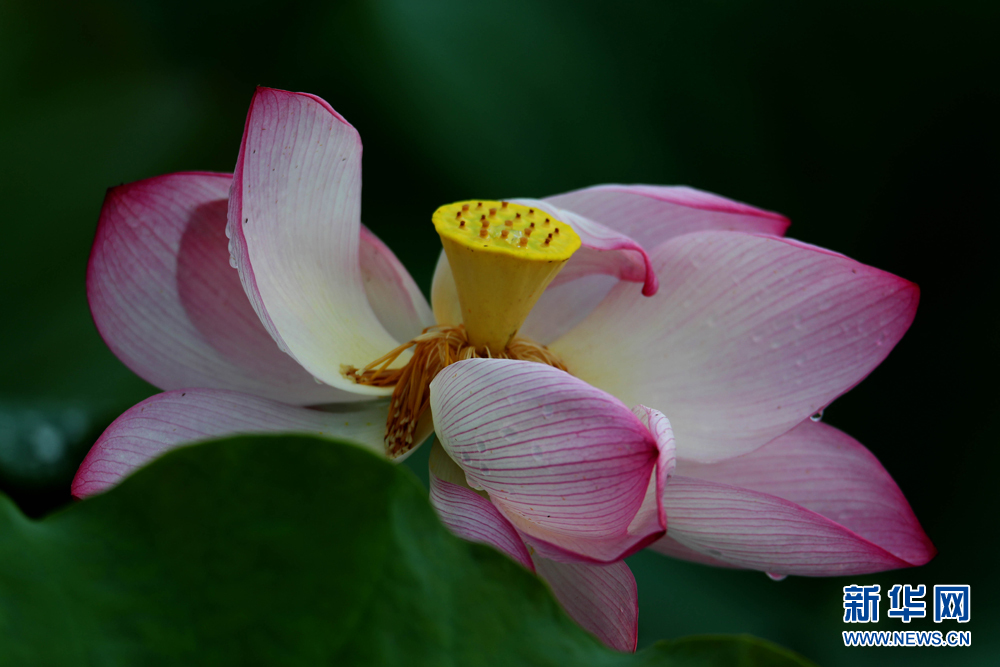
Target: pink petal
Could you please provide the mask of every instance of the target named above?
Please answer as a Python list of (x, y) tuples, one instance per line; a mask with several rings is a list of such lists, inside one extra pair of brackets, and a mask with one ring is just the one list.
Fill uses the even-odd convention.
[[(646, 259), (644, 255), (626, 249), (639, 247), (650, 250), (673, 237), (692, 232), (711, 230), (731, 230), (782, 235), (790, 222), (784, 216), (683, 186), (600, 185), (545, 198), (543, 202), (531, 201), (573, 224), (582, 225), (585, 236), (589, 230), (597, 230), (583, 239), (590, 245), (579, 251), (543, 295), (522, 328), (521, 334), (545, 345), (567, 332), (597, 306), (619, 279), (646, 281)], [(434, 277), (433, 298), (435, 313), (439, 323), (461, 323), (461, 315), (449, 268), (443, 254)], [(622, 252), (600, 252), (598, 238), (616, 233), (622, 244)]]
[(638, 606), (636, 582), (630, 570), (624, 561), (603, 565), (558, 562), (535, 556), (534, 560), (537, 573), (549, 584), (556, 598), (571, 618), (611, 648), (625, 652), (635, 652), (638, 633)]
[(317, 384), (303, 368), (278, 349), (259, 321), (244, 294), (237, 272), (230, 267), (225, 233), (227, 200), (231, 179), (227, 174), (181, 173), (157, 177), (108, 190), (88, 266), (87, 293), (96, 326), (111, 350), (140, 377), (163, 389), (197, 386), (238, 390), (301, 405), (348, 400), (354, 396)]
[(543, 293), (529, 315), (521, 329), (520, 335), (544, 345), (548, 345), (568, 332), (585, 319), (620, 280), (608, 275), (594, 274), (549, 287)]
[(781, 236), (789, 225), (788, 219), (780, 214), (763, 210), (710, 193), (684, 186), (627, 185), (610, 184), (595, 186), (548, 197), (545, 201), (600, 223), (633, 239), (649, 250), (674, 237), (688, 233), (713, 230), (749, 232)]
[(859, 382), (884, 359), (912, 322), (920, 292), (914, 284), (842, 256), (783, 239), (730, 232), (701, 232), (674, 238), (653, 251), (653, 261), (663, 285), (658, 295), (646, 299), (619, 283), (583, 322), (549, 347), (561, 357), (573, 374), (631, 404), (642, 403), (668, 411), (676, 435), (679, 457), (710, 461), (746, 453), (787, 431)]
[(465, 540), (491, 545), (531, 571), (536, 570), (527, 549), (516, 530), (489, 500), (470, 488), (464, 482), (464, 474), (442, 449), (436, 442), (431, 452), (430, 467), (430, 500), (441, 521), (452, 533)]
[(658, 456), (655, 473), (650, 480), (640, 509), (633, 521), (633, 525), (656, 524), (667, 526), (668, 519), (661, 500), (669, 477), (676, 467), (675, 442), (670, 422), (662, 413), (642, 405), (633, 408), (633, 412), (652, 435), (657, 444)]
[(457, 287), (445, 253), (442, 249), (439, 255), (432, 280), (431, 293), (431, 304), (436, 322), (440, 324), (458, 325), (463, 323), (462, 313), (458, 298)]
[(344, 366), (362, 367), (397, 346), (398, 342), (383, 326), (367, 298), (359, 259), (360, 245), (361, 141), (356, 131), (324, 101), (311, 95), (259, 88), (252, 100), (234, 178), (227, 231), (232, 243), (231, 250), (246, 292), (266, 328), (279, 345), (315, 376), (327, 384), (355, 393), (384, 395), (392, 390), (355, 385), (341, 373)]
[(436, 432), (445, 450), (465, 472), (470, 486), (487, 491), (493, 503), (543, 556), (605, 563), (622, 558), (661, 536), (665, 528), (657, 511), (639, 513), (658, 459), (669, 459), (672, 453), (659, 454), (660, 443), (626, 407), (614, 398), (555, 368), (531, 362), (475, 359), (457, 362), (440, 374), (430, 386)]
[(747, 489), (675, 474), (667, 486), (663, 502), (670, 521), (670, 537), (690, 549), (741, 567), (783, 575), (824, 576), (860, 574), (904, 567), (913, 565), (840, 525), (816, 513), (781, 498)]
[(828, 425), (807, 420), (791, 431), (747, 455), (711, 464), (683, 461), (678, 468), (678, 474), (743, 488), (788, 500), (837, 523), (909, 564), (920, 565), (929, 561), (936, 552), (898, 486), (874, 456), (861, 444), (846, 434)]
[(513, 199), (514, 202), (540, 209), (567, 223), (581, 238), (582, 246), (553, 281), (553, 286), (564, 284), (581, 277), (598, 274), (613, 276), (625, 281), (643, 283), (642, 295), (651, 296), (658, 291), (658, 280), (645, 248), (633, 239), (621, 232), (571, 211), (562, 209), (546, 201), (531, 199)]
[(361, 270), (367, 298), (380, 322), (392, 337), (400, 341), (407, 341), (417, 336), (426, 328), (435, 324), (434, 316), (425, 298), (413, 279), (392, 251), (363, 224), (361, 230), (360, 256)]
[(718, 567), (739, 569), (737, 566), (694, 550), (686, 546), (675, 540), (668, 534), (654, 543), (650, 548), (662, 554), (675, 558), (691, 561), (696, 563)]
[(72, 484), (72, 495), (82, 498), (108, 489), (139, 467), (171, 449), (197, 441), (241, 433), (304, 432), (350, 440), (381, 455), (384, 451), (383, 440), (387, 407), (384, 403), (355, 403), (340, 407), (335, 413), (292, 406), (259, 397), (229, 391), (205, 389), (172, 390), (156, 395), (134, 406), (117, 418), (99, 438), (82, 463)]

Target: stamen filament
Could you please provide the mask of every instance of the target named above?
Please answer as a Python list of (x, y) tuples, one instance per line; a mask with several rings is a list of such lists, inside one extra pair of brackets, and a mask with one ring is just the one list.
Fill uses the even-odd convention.
[[(385, 442), (387, 457), (395, 458), (409, 451), (414, 445), (414, 439), (422, 418), (429, 408), (429, 385), (441, 370), (457, 361), (480, 357), (534, 361), (567, 370), (561, 360), (544, 346), (522, 338), (514, 338), (502, 352), (495, 353), (485, 347), (480, 353), (469, 341), (463, 325), (436, 325), (428, 328), (420, 335), (371, 362), (359, 370), (353, 367), (344, 368), (343, 373), (359, 384), (377, 387), (395, 387), (390, 402), (387, 420)], [(403, 368), (388, 368), (409, 348), (414, 348), (410, 361)]]

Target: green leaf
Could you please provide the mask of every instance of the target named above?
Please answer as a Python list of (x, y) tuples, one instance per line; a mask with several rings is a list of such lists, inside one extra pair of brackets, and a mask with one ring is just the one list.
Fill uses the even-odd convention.
[(76, 504), (39, 521), (27, 520), (11, 502), (0, 496), (0, 664), (48, 665), (269, 664), (292, 665), (703, 665), (708, 664), (803, 665), (803, 660), (752, 638), (712, 638), (663, 643), (632, 657), (605, 648), (564, 615), (542, 582), (492, 549), (457, 540), (440, 525), (412, 474), (353, 446), (305, 436), (235, 437), (176, 450), (140, 470), (112, 491)]

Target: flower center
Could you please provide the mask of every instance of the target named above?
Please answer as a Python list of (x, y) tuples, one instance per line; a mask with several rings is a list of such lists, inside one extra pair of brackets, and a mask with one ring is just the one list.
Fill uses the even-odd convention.
[[(429, 418), (429, 384), (443, 368), (459, 360), (481, 357), (536, 361), (567, 370), (560, 360), (545, 347), (516, 335), (537, 300), (582, 242), (570, 226), (539, 210), (509, 202), (481, 200), (454, 203), (440, 207), (432, 217), (454, 276), (464, 325), (438, 325), (427, 329), (420, 335), (360, 369), (345, 367), (344, 374), (359, 384), (395, 388), (390, 402), (385, 441), (387, 455), (393, 459), (405, 453), (432, 428)], [(400, 354), (412, 347), (413, 355), (403, 368), (389, 369)]]
[(538, 210), (509, 202), (477, 201), (456, 203), (440, 207), (433, 215), (432, 220), (439, 235), (455, 279), (463, 319), (470, 343), (482, 352), (485, 347), (494, 357), (502, 352), (513, 338), (546, 287), (581, 244), (579, 237), (569, 226)]

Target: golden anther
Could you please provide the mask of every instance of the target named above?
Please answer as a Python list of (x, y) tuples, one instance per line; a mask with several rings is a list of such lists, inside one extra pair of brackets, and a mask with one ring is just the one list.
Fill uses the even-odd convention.
[[(395, 458), (409, 451), (433, 427), (425, 417), (430, 404), (429, 385), (444, 368), (460, 360), (488, 356), (495, 358), (530, 361), (548, 365), (567, 371), (561, 360), (544, 346), (522, 338), (514, 337), (504, 349), (498, 352), (477, 349), (469, 342), (464, 326), (438, 325), (426, 329), (420, 335), (360, 369), (349, 367), (343, 368), (344, 375), (360, 385), (380, 387), (394, 387), (388, 410), (385, 439), (386, 454), (390, 458)], [(402, 368), (388, 368), (410, 347), (414, 350), (410, 361)]]

